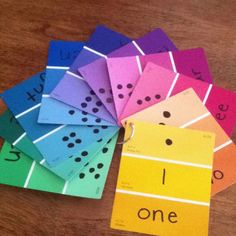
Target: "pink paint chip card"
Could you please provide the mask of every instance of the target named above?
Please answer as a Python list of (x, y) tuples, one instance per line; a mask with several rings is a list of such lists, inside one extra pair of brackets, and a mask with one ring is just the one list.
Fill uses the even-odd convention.
[(185, 90), (192, 87), (201, 100), (224, 130), (229, 136), (232, 134), (236, 121), (236, 93), (216, 86), (205, 82), (200, 80), (196, 80), (190, 77), (172, 71), (149, 62), (146, 66), (143, 73), (138, 81), (136, 86), (133, 91), (132, 95), (129, 100), (121, 116), (120, 121), (131, 115), (155, 104), (169, 97)]
[(107, 58), (122, 57), (132, 56), (137, 55), (144, 55), (150, 53), (158, 53), (166, 51), (175, 51), (176, 47), (164, 32), (160, 29), (156, 29), (151, 32), (138, 39), (133, 41), (118, 49), (108, 54), (105, 58), (101, 58), (93, 62), (78, 69), (79, 72), (83, 77), (99, 98), (107, 109), (112, 115), (116, 119), (117, 117), (112, 95), (111, 94), (112, 90), (111, 88), (108, 71), (107, 70), (107, 66), (106, 62)]
[(118, 118), (119, 118), (130, 96), (137, 81), (145, 67), (148, 62), (152, 62), (160, 66), (164, 67), (173, 71), (181, 73), (187, 75), (196, 79), (208, 82), (212, 82), (212, 78), (204, 51), (202, 48), (195, 48), (197, 49), (192, 49), (180, 51), (168, 52), (139, 56), (128, 57), (112, 58), (107, 59), (107, 65), (110, 78), (110, 82), (112, 89), (116, 111)]

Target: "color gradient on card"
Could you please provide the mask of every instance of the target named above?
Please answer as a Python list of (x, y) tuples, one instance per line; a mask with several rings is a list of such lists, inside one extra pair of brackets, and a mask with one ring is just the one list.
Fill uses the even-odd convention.
[(163, 125), (170, 125), (183, 128), (187, 128), (211, 132), (216, 134), (216, 138), (214, 150), (214, 157), (212, 179), (212, 195), (213, 195), (236, 183), (236, 146), (230, 138), (221, 127), (204, 105), (192, 88), (190, 88), (161, 102), (132, 115), (126, 119), (131, 119)]
[[(35, 75), (3, 93), (2, 98), (23, 128), (29, 138), (36, 146), (48, 164), (52, 166), (57, 165), (77, 153), (78, 153), (87, 148), (95, 142), (99, 148), (100, 144), (96, 141), (108, 136), (112, 137), (118, 130), (118, 127), (114, 126), (95, 126), (91, 125), (85, 126), (61, 125), (45, 124), (40, 124), (37, 122), (39, 111), (41, 105), (40, 101), (43, 89), (42, 72)], [(47, 148), (49, 144), (51, 148)]]
[(100, 100), (95, 94), (93, 90), (91, 89), (83, 78), (78, 72), (78, 68), (86, 65), (102, 57), (106, 57), (107, 54), (125, 45), (131, 41), (129, 38), (103, 26), (98, 26), (95, 31), (90, 38), (67, 72), (59, 83), (50, 94), (52, 97), (58, 100), (77, 108), (94, 115), (107, 121), (115, 123), (115, 121)]
[(134, 133), (132, 137), (123, 147), (121, 161), (114, 202), (111, 223), (111, 227), (117, 229), (157, 235), (196, 235), (208, 236), (209, 213), (213, 154), (214, 142), (214, 134), (200, 131), (191, 130), (140, 122), (132, 119), (127, 121), (125, 136), (125, 140), (130, 136), (131, 129), (128, 124), (133, 123)]
[(153, 63), (176, 72), (178, 72), (194, 78), (200, 80), (208, 82), (212, 82), (212, 78), (205, 55), (203, 48), (195, 48), (197, 49), (192, 49), (180, 51), (168, 52), (132, 57), (114, 58), (110, 58), (107, 60), (107, 64), (110, 80), (110, 82), (113, 93), (117, 116), (118, 115), (119, 118), (126, 104), (129, 99), (136, 84), (145, 67), (148, 62), (153, 62)]
[(88, 162), (96, 158), (97, 154), (111, 138), (111, 134), (105, 136), (101, 139), (97, 140), (97, 142), (91, 144), (87, 147), (71, 156), (66, 160), (59, 164), (55, 167), (49, 166), (36, 146), (29, 138), (26, 133), (9, 110), (5, 111), (0, 117), (0, 136), (8, 142), (14, 147), (18, 149), (22, 152), (30, 157), (34, 158), (34, 160), (44, 166), (50, 171), (62, 178), (66, 180), (71, 179), (73, 176), (78, 174), (84, 167)]
[(99, 199), (101, 198), (105, 184), (109, 168), (112, 158), (117, 138), (117, 135), (111, 139), (97, 155), (95, 159), (89, 163), (83, 168), (82, 172), (69, 181), (65, 181), (57, 176), (41, 165), (32, 160), (32, 158), (26, 155), (6, 142), (4, 144), (0, 154), (0, 183), (20, 187), (49, 192), (57, 193), (74, 196)]
[(187, 76), (169, 70), (149, 62), (146, 67), (135, 88), (133, 91), (132, 95), (127, 103), (121, 116), (121, 120), (152, 105), (157, 103), (167, 98), (185, 90), (192, 87), (199, 97), (203, 102), (214, 117), (228, 135), (231, 136), (234, 127), (236, 122), (236, 106), (234, 105), (236, 102), (236, 93), (205, 82), (204, 81), (196, 80)]
[[(114, 51), (107, 55), (107, 58), (102, 58), (99, 59), (94, 62), (87, 65), (78, 69), (80, 73), (89, 85), (100, 99), (111, 114), (115, 118), (117, 118), (116, 112), (114, 104), (113, 97), (111, 92), (112, 90), (107, 69), (107, 65), (106, 61), (108, 57), (109, 58), (130, 56), (139, 55), (143, 55), (147, 53), (157, 53), (165, 51), (173, 51), (177, 49), (171, 40), (170, 40), (163, 30), (159, 29), (156, 29), (151, 32), (138, 39), (133, 41), (126, 45)], [(152, 44), (149, 43), (152, 42)]]

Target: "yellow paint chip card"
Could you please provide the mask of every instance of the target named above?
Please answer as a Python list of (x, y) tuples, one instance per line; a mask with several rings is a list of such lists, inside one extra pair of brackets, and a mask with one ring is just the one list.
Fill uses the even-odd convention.
[(215, 143), (215, 135), (207, 132), (157, 125), (128, 119), (126, 128), (125, 141), (131, 136), (131, 129), (129, 124), (133, 123), (134, 131), (131, 139), (124, 144), (123, 147), (118, 180), (111, 221), (111, 228), (163, 236), (177, 236), (181, 235), (196, 236), (204, 236), (208, 234), (209, 208), (210, 204), (213, 151)]

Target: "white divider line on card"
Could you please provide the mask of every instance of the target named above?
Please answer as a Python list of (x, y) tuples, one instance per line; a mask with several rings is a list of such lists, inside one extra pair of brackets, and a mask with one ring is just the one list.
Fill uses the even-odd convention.
[(216, 152), (231, 144), (232, 143), (234, 142), (231, 140), (228, 141), (219, 146), (215, 148), (214, 147), (214, 152)]
[(142, 69), (139, 56), (135, 56), (138, 68), (140, 76), (142, 73)]
[(14, 146), (21, 140), (26, 136), (26, 132), (25, 132), (15, 140), (12, 144)]
[(58, 66), (46, 66), (46, 69), (55, 69), (68, 70), (69, 68), (70, 67)]
[(133, 195), (145, 197), (160, 199), (165, 200), (177, 202), (192, 204), (197, 205), (205, 206), (209, 207), (210, 205), (210, 203), (206, 202), (190, 200), (186, 199), (171, 197), (164, 196), (153, 194), (144, 193), (140, 192), (131, 191), (119, 189), (116, 189), (116, 192), (119, 193)]
[(19, 114), (14, 117), (17, 118), (18, 118), (28, 113), (37, 108), (41, 106), (41, 103), (38, 103), (38, 104), (30, 108)]
[(175, 160), (171, 160), (163, 158), (156, 157), (152, 156), (148, 156), (135, 154), (127, 153), (123, 153), (122, 155), (126, 157), (128, 157), (142, 159), (153, 161), (168, 163), (180, 165), (195, 167), (199, 168), (212, 169), (212, 167), (211, 165), (207, 165), (195, 163), (188, 162)]
[(26, 180), (24, 184), (24, 188), (27, 188), (29, 181), (31, 177), (36, 164), (36, 161), (33, 161), (27, 176)]
[(141, 55), (145, 55), (145, 53), (143, 51), (135, 41), (132, 41), (133, 44), (140, 53)]
[(211, 115), (211, 114), (212, 113), (208, 112), (204, 114), (186, 123), (180, 126), (180, 128), (185, 128), (203, 119)]
[(67, 189), (68, 183), (68, 181), (65, 181), (64, 188), (63, 186), (62, 194), (65, 194)]
[(39, 142), (49, 136), (58, 131), (67, 126), (68, 125), (61, 125), (61, 126), (51, 131), (37, 139), (32, 142), (35, 144)]
[(45, 163), (45, 159), (42, 159), (40, 162), (41, 166), (42, 165)]
[(205, 96), (203, 100), (203, 104), (205, 105), (209, 96), (210, 93), (213, 86), (214, 85), (210, 84), (207, 91)]
[(175, 76), (175, 77), (168, 92), (166, 98), (166, 99), (169, 98), (172, 92), (177, 81), (179, 77), (179, 73), (178, 72)]
[(72, 72), (68, 71), (66, 71), (66, 73), (81, 80), (84, 80), (84, 78)]
[(48, 94), (43, 94), (42, 97), (45, 98), (49, 98), (52, 97)]
[(106, 59), (109, 58), (107, 56), (97, 51), (86, 46), (84, 46), (83, 49), (85, 49), (93, 53), (102, 57)]
[(167, 52), (169, 53), (169, 56), (171, 61), (172, 67), (174, 72), (177, 73), (176, 66), (174, 60), (173, 55), (171, 51)]

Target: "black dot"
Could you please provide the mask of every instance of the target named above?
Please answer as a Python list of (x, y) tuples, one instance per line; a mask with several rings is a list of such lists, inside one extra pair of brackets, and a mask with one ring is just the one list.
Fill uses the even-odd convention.
[(165, 123), (161, 122), (160, 121), (159, 125), (165, 125)]
[(101, 121), (100, 117), (99, 119), (98, 117), (95, 121), (96, 123), (100, 123)]
[(95, 168), (90, 168), (89, 171), (91, 173), (93, 173), (95, 170)]
[(105, 166), (101, 163), (100, 162), (97, 166), (98, 169), (104, 168), (102, 167)]
[(165, 118), (169, 118), (171, 116), (170, 112), (166, 111), (165, 112), (164, 110), (163, 115)]
[(132, 93), (131, 91), (128, 95), (129, 95), (129, 98), (132, 94)]
[(128, 85), (127, 83), (127, 88), (131, 89), (133, 86), (130, 82)]
[(101, 101), (97, 101), (96, 104), (98, 107), (102, 106), (102, 102)]
[(118, 84), (117, 87), (118, 89), (122, 89), (124, 87), (120, 84)]
[(64, 141), (68, 141), (69, 139), (69, 137), (65, 136), (61, 139)]
[(81, 160), (81, 158), (80, 157), (76, 157), (75, 160), (75, 162), (80, 162)]
[(88, 96), (88, 97), (85, 98), (86, 101), (89, 102), (93, 99), (92, 98)]
[(142, 104), (142, 100), (137, 100), (137, 104), (140, 105)]
[(109, 90), (109, 91), (111, 95), (113, 94), (112, 89)]
[(83, 118), (82, 119), (83, 122), (87, 122), (88, 120), (89, 119), (85, 117)]
[(96, 113), (100, 110), (98, 108), (94, 108), (91, 110), (95, 113)]
[(81, 103), (81, 107), (84, 108), (88, 107), (87, 106), (87, 103)]
[(146, 96), (145, 99), (145, 101), (149, 102), (151, 99), (149, 96)]
[(125, 98), (124, 97), (124, 95), (122, 94), (118, 94), (118, 97), (121, 99)]
[(156, 95), (155, 96), (156, 99), (160, 99), (162, 97), (158, 94)]
[(172, 143), (173, 143), (171, 139), (166, 139), (166, 141), (165, 141), (167, 145), (172, 145)]
[(92, 89), (90, 92), (91, 95), (95, 95), (95, 93)]
[(107, 129), (109, 127), (107, 126), (101, 126), (102, 129)]
[(93, 127), (93, 125), (87, 125), (87, 127)]
[(67, 146), (69, 147), (67, 148), (73, 148), (74, 146), (74, 144), (73, 143), (69, 143)]
[(76, 133), (75, 132), (71, 132), (70, 135), (70, 137), (75, 137), (76, 135)]
[(103, 139), (102, 138), (98, 140), (96, 141), (98, 142), (102, 142)]
[(94, 178), (97, 179), (101, 176), (99, 174), (95, 174)]
[(109, 139), (107, 143), (108, 145), (110, 143), (112, 139)]
[(78, 144), (80, 144), (82, 142), (81, 139), (77, 139), (74, 141)]
[(88, 113), (84, 111), (82, 111), (83, 116), (84, 115), (87, 115)]
[(88, 162), (84, 165), (85, 167), (89, 165), (89, 162)]
[(72, 115), (76, 112), (74, 110), (70, 110), (67, 112), (71, 115)]
[(83, 156), (87, 156), (88, 154), (88, 152), (86, 151), (84, 151), (80, 154)]
[(108, 148), (104, 147), (102, 150), (103, 153), (107, 153), (108, 152)]
[(108, 103), (112, 103), (113, 101), (114, 100), (110, 97), (106, 99), (107, 104)]
[(105, 89), (101, 88), (100, 87), (99, 92), (103, 94), (104, 92), (105, 94)]
[(93, 132), (94, 133), (96, 134), (99, 133), (99, 129), (94, 129)]
[(82, 179), (86, 176), (85, 175), (84, 173), (80, 173), (79, 176), (80, 179)]

